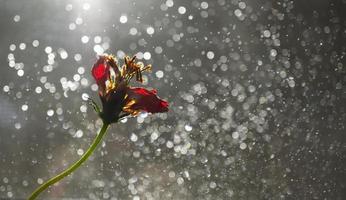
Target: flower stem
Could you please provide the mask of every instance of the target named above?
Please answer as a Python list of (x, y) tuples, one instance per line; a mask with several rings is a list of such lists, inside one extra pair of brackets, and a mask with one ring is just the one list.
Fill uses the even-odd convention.
[(99, 133), (94, 140), (89, 148), (83, 155), (80, 159), (67, 169), (54, 177), (50, 179), (39, 187), (30, 195), (29, 200), (34, 200), (39, 194), (45, 190), (50, 186), (62, 179), (70, 174), (83, 164), (94, 151), (104, 135), (105, 135), (107, 129), (109, 125), (110, 124), (104, 123)]

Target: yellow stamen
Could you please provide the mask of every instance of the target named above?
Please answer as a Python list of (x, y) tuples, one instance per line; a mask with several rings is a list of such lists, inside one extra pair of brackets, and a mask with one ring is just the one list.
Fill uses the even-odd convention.
[(107, 60), (111, 65), (113, 67), (117, 67), (117, 60), (115, 56), (111, 54), (109, 55), (107, 55), (105, 56)]
[(137, 102), (135, 100), (131, 100), (122, 108), (124, 109), (128, 109)]
[(133, 116), (135, 116), (139, 114), (141, 112), (138, 110), (136, 110), (129, 108), (137, 102), (135, 100), (131, 100), (123, 107), (123, 111), (129, 113)]
[(116, 88), (116, 84), (115, 81), (111, 80), (113, 79), (108, 79), (110, 80), (107, 80), (106, 85), (106, 93), (108, 93), (115, 88)]
[(111, 67), (112, 72), (108, 78), (106, 85), (106, 93), (107, 93), (112, 90), (116, 89), (121, 81), (125, 80), (127, 84), (128, 84), (131, 79), (135, 76), (137, 81), (142, 82), (143, 82), (143, 79), (142, 72), (147, 71), (151, 71), (152, 66), (148, 65), (144, 66), (145, 65), (141, 62), (136, 62), (136, 55), (131, 58), (129, 56), (125, 56), (124, 58), (124, 62), (123, 66), (119, 69), (117, 65), (117, 61), (114, 55), (105, 55), (105, 57), (108, 63)]
[(141, 69), (142, 73), (144, 71), (151, 71), (152, 69), (152, 65), (148, 64), (150, 65), (147, 65)]

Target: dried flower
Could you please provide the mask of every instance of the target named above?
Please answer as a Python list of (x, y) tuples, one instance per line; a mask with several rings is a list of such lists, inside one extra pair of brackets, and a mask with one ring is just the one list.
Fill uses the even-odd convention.
[(136, 57), (130, 58), (127, 55), (124, 59), (124, 64), (122, 67), (118, 67), (117, 62), (115, 57), (111, 55), (102, 55), (93, 66), (92, 70), (92, 74), (99, 88), (99, 95), (102, 102), (102, 110), (100, 115), (104, 122), (109, 124), (116, 122), (121, 118), (129, 115), (136, 116), (142, 111), (153, 113), (168, 112), (168, 102), (161, 99), (157, 96), (157, 90), (149, 90), (139, 87), (130, 87), (129, 83), (134, 76), (138, 82), (143, 82), (142, 76), (142, 72), (151, 70), (151, 65), (144, 66), (144, 64), (140, 62), (136, 62)]

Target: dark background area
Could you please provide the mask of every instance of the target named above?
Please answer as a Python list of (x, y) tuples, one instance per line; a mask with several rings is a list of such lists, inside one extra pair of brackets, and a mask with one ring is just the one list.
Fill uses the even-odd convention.
[(159, 96), (170, 102), (170, 112), (151, 116), (144, 114), (113, 125), (93, 156), (78, 170), (42, 195), (42, 199), (80, 198), (85, 199), (320, 199), (343, 200), (346, 196), (346, 0), (304, 0), (298, 1), (240, 0), (216, 0), (196, 1), (170, 0), (166, 1), (152, 0), (145, 1), (105, 0), (98, 1), (78, 0), (0, 0), (0, 199), (24, 199), (41, 183), (64, 169), (76, 160), (88, 147), (101, 125), (101, 121), (83, 99), (86, 94), (99, 102), (90, 70), (98, 55), (104, 53), (114, 54), (121, 60), (124, 54), (135, 55), (146, 64), (153, 64), (153, 71), (145, 76), (145, 87), (156, 88)]

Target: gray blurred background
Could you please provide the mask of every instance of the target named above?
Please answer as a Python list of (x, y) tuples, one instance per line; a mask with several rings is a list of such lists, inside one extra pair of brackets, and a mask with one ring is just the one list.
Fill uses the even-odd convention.
[(102, 143), (90, 159), (76, 172), (42, 194), (41, 199), (256, 199), (346, 199), (346, 14), (346, 0), (304, 0), (298, 1), (278, 0), (144, 0), (98, 0), (0, 0), (0, 199), (22, 199), (27, 197), (39, 184), (66, 168), (80, 157), (94, 138), (101, 125), (101, 121), (83, 99), (88, 95), (99, 102), (95, 85), (90, 73), (91, 67), (101, 53), (111, 53), (120, 58), (126, 54), (135, 55), (145, 63), (153, 65), (153, 71), (145, 76), (145, 87), (158, 89), (159, 96), (170, 102), (170, 111), (164, 114), (150, 115), (142, 114), (121, 123), (112, 125)]

